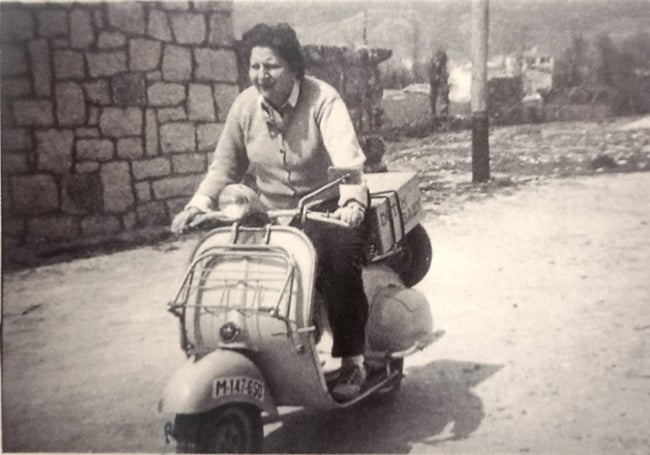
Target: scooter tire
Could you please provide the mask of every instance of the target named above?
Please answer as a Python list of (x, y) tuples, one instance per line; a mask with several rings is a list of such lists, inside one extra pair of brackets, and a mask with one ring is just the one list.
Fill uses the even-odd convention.
[(179, 428), (175, 433), (177, 440), (176, 453), (262, 453), (263, 447), (263, 426), (260, 410), (252, 405), (243, 403), (237, 403), (218, 408), (205, 413), (190, 415), (177, 415), (174, 426)]
[(404, 249), (403, 253), (392, 259), (388, 263), (399, 275), (405, 286), (411, 287), (420, 282), (426, 275), (431, 265), (433, 255), (431, 242), (425, 229), (421, 224), (417, 224), (405, 237)]

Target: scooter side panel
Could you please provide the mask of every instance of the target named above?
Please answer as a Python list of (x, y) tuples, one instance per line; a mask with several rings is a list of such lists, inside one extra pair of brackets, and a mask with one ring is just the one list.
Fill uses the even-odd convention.
[(165, 388), (159, 408), (161, 412), (181, 414), (190, 414), (204, 412), (231, 402), (242, 402), (249, 403), (270, 414), (277, 414), (277, 409), (272, 395), (261, 373), (254, 363), (245, 356), (237, 352), (226, 350), (217, 350), (196, 360), (191, 357), (172, 377)]

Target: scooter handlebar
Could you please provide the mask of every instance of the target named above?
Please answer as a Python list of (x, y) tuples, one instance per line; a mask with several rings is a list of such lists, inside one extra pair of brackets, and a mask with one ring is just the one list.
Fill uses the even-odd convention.
[[(217, 224), (224, 224), (233, 223), (240, 220), (230, 217), (220, 210), (216, 210), (211, 212), (197, 214), (188, 225), (188, 228), (195, 229), (208, 225)], [(346, 228), (350, 228), (350, 224), (333, 217), (334, 213), (329, 213), (306, 211), (305, 218), (309, 220)], [(268, 210), (267, 215), (273, 219), (285, 217), (294, 217), (301, 212), (296, 209), (291, 209), (287, 210)]]
[(350, 228), (351, 225), (339, 219), (333, 217), (333, 214), (329, 213), (315, 212), (307, 212), (305, 216), (308, 219), (315, 221), (333, 225), (341, 227)]

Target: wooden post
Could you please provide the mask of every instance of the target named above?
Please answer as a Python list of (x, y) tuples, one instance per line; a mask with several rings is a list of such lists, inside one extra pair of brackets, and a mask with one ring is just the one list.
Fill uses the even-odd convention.
[(472, 63), (472, 82), (471, 97), (472, 119), (472, 178), (475, 183), (488, 181), (490, 177), (489, 150), (489, 125), (487, 111), (487, 67), (488, 45), (488, 0), (472, 0), (472, 34), (471, 41)]

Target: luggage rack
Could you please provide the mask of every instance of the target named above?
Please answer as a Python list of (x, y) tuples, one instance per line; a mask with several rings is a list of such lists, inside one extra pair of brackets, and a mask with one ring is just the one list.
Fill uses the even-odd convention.
[[(190, 263), (181, 285), (174, 298), (168, 305), (168, 310), (179, 318), (181, 326), (181, 346), (186, 352), (195, 354), (202, 351), (200, 329), (205, 322), (202, 318), (208, 316), (225, 323), (227, 314), (235, 312), (245, 317), (262, 313), (281, 320), (286, 324), (288, 333), (295, 324), (289, 317), (293, 295), (296, 291), (295, 286), (295, 275), (297, 267), (290, 255), (282, 249), (265, 245), (229, 245), (211, 247)], [(187, 323), (193, 324), (196, 339), (198, 346), (188, 340)], [(190, 308), (194, 310), (191, 321), (187, 319)]]

